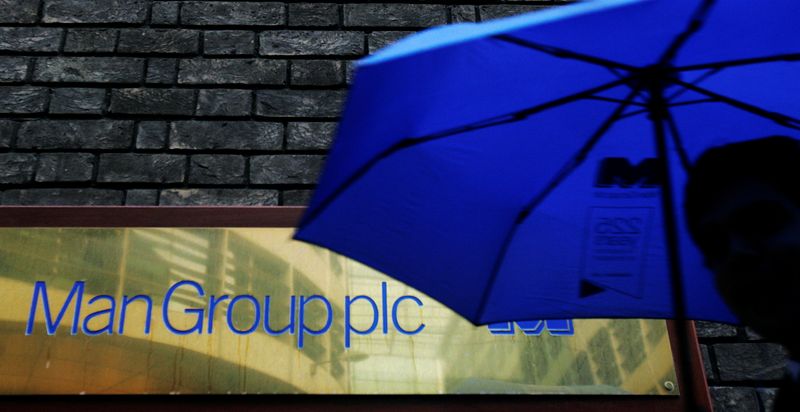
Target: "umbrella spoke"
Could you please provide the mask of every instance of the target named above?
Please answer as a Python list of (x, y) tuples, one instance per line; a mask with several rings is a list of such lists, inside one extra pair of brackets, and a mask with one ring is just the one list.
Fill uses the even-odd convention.
[(544, 199), (578, 167), (583, 163), (589, 153), (616, 121), (620, 120), (626, 108), (630, 105), (632, 100), (639, 90), (637, 89), (631, 91), (627, 97), (601, 125), (559, 172), (557, 173), (547, 186), (528, 203), (518, 217), (518, 222), (522, 223)]
[(659, 65), (669, 65), (682, 47), (689, 39), (693, 35), (699, 31), (703, 26), (713, 5), (716, 0), (704, 0), (695, 12), (690, 21), (686, 29), (675, 38), (675, 39), (665, 51), (659, 61)]
[(478, 309), (476, 319), (481, 319), (497, 275), (506, 257), (509, 248), (520, 226), (541, 203), (555, 189), (576, 169), (581, 165), (594, 147), (622, 115), (639, 91), (638, 87), (632, 90), (621, 104), (614, 110), (575, 154), (550, 181), (545, 188), (529, 201), (518, 215), (512, 227), (508, 232), (499, 252), (483, 295)]
[[(718, 102), (718, 100), (707, 98), (709, 99), (700, 99), (682, 102), (674, 103), (667, 105), (670, 107), (675, 107), (693, 105), (705, 103)], [(620, 118), (621, 119), (627, 118), (642, 114), (648, 113), (649, 109), (640, 109), (623, 114)]]
[(676, 66), (673, 70), (681, 72), (684, 71), (691, 71), (709, 69), (723, 69), (733, 67), (758, 64), (777, 62), (791, 62), (800, 61), (800, 53), (791, 53), (772, 56), (753, 58), (740, 59), (716, 62), (677, 67)]
[(623, 73), (622, 73), (617, 69), (610, 67), (606, 67), (606, 69), (616, 77), (622, 79), (620, 78), (624, 78), (627, 75)]
[(641, 106), (646, 106), (645, 102), (649, 99), (641, 86), (638, 86), (639, 80), (636, 80), (627, 84), (627, 87), (634, 92), (634, 96), (631, 100), (630, 105)]
[[(722, 69), (714, 69), (708, 71), (700, 76), (690, 83), (694, 85), (698, 85), (712, 76), (720, 72)], [(666, 97), (666, 100), (670, 103), (688, 91), (689, 90), (685, 88), (681, 88), (676, 92), (671, 95)]]
[(496, 35), (494, 38), (538, 51), (560, 58), (564, 58), (576, 60), (597, 65), (611, 69), (622, 69), (630, 72), (638, 70), (637, 67), (614, 61), (552, 46), (538, 44), (527, 40), (508, 35)]
[(707, 96), (716, 101), (718, 101), (739, 109), (773, 121), (782, 126), (796, 130), (800, 130), (800, 120), (784, 114), (767, 110), (738, 100), (733, 98), (722, 95), (701, 87), (688, 83), (682, 81), (678, 79), (668, 79), (673, 83), (700, 94)]
[(343, 183), (339, 186), (315, 208), (309, 210), (304, 216), (301, 225), (309, 224), (318, 216), (338, 197), (382, 160), (401, 150), (432, 141), (454, 136), (463, 136), (465, 133), (499, 125), (525, 120), (532, 115), (579, 100), (589, 99), (596, 94), (621, 85), (629, 81), (629, 78), (624, 78), (555, 100), (507, 114), (494, 117), (466, 125), (453, 128), (443, 131), (417, 137), (404, 138), (381, 152), (358, 169)]
[(632, 101), (626, 103), (626, 101), (622, 99), (617, 99), (600, 96), (591, 96), (586, 98), (589, 100), (594, 100), (611, 102), (620, 104), (625, 103), (632, 106), (646, 107), (647, 106), (643, 103)]
[(535, 114), (540, 113), (546, 110), (564, 105), (575, 101), (588, 99), (596, 96), (596, 94), (630, 82), (633, 77), (627, 77), (590, 89), (548, 102), (512, 113), (510, 115), (521, 120)]
[(675, 107), (691, 105), (706, 103), (717, 102), (717, 100), (709, 98), (705, 98), (707, 99), (701, 99), (689, 100), (681, 102), (674, 103), (668, 104), (668, 107)]
[(620, 119), (622, 119), (636, 116), (642, 114), (646, 113), (649, 111), (646, 109), (639, 109), (641, 110), (637, 110), (626, 113), (620, 116)]

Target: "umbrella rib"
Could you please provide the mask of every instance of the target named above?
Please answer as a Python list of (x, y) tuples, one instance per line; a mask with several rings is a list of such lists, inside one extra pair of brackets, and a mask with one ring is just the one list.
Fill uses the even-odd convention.
[(717, 101), (724, 103), (742, 110), (773, 121), (782, 126), (796, 130), (800, 130), (800, 120), (784, 114), (764, 109), (727, 96), (722, 95), (701, 87), (672, 78), (668, 80), (673, 83), (709, 97)]
[(621, 115), (620, 118), (621, 119), (627, 118), (639, 115), (639, 114), (643, 114), (648, 112), (648, 109), (639, 109), (641, 110), (637, 110)]
[[(625, 100), (619, 99), (610, 98), (601, 96), (589, 96), (591, 97), (587, 97), (587, 99), (592, 100), (604, 101), (616, 103), (625, 103)], [(627, 103), (633, 106), (646, 107), (646, 105), (642, 103), (631, 101)]]
[(521, 120), (531, 115), (578, 100), (591, 98), (596, 94), (627, 83), (634, 77), (631, 76), (611, 82), (577, 93), (529, 108), (525, 109), (509, 114), (508, 116), (513, 116), (517, 120)]
[(552, 191), (578, 167), (582, 164), (592, 149), (613, 125), (617, 121), (621, 118), (625, 110), (639, 92), (639, 87), (635, 87), (617, 107), (567, 163), (561, 169), (553, 178), (544, 189), (529, 201), (518, 215), (513, 225), (506, 236), (497, 257), (480, 303), (475, 319), (479, 322), (482, 317), (497, 276), (501, 267), (505, 260), (509, 247), (519, 228), (527, 218)]
[(314, 220), (342, 193), (373, 168), (379, 161), (388, 157), (396, 152), (428, 142), (502, 124), (511, 123), (523, 120), (532, 115), (579, 100), (588, 98), (598, 93), (626, 83), (631, 78), (624, 78), (538, 105), (507, 114), (494, 117), (470, 124), (449, 129), (444, 131), (417, 137), (405, 138), (397, 142), (377, 155), (362, 166), (314, 209), (310, 209), (303, 218), (300, 227), (305, 226)]
[[(694, 85), (698, 85), (709, 78), (718, 73), (723, 69), (712, 69), (703, 74), (696, 79), (690, 83)], [(686, 88), (682, 88), (665, 99), (669, 102), (673, 101), (688, 91)]]
[(716, 62), (676, 67), (672, 69), (675, 71), (691, 71), (709, 69), (721, 69), (740, 66), (758, 64), (777, 62), (789, 62), (800, 61), (800, 53), (788, 53), (790, 54), (785, 54), (763, 57), (740, 59)]
[[(690, 161), (678, 129), (677, 124), (668, 106), (664, 110), (665, 119), (678, 154), (682, 167), (688, 173), (692, 165)], [(664, 161), (668, 161), (668, 159), (664, 159)]]
[(679, 51), (688, 40), (702, 28), (710, 12), (711, 8), (714, 4), (716, 0), (704, 0), (693, 15), (687, 27), (675, 39), (665, 51), (660, 59), (658, 65), (663, 66), (669, 65), (673, 60)]
[(611, 69), (622, 69), (631, 72), (638, 70), (637, 67), (614, 61), (602, 58), (560, 48), (536, 43), (531, 41), (504, 34), (494, 36), (494, 38), (541, 52), (560, 58), (572, 59), (600, 66)]
[(626, 75), (623, 73), (621, 73), (616, 69), (612, 67), (606, 67), (607, 70), (611, 73), (618, 78), (624, 78)]
[[(706, 99), (700, 99), (670, 104), (669, 107), (675, 107), (691, 105), (697, 104), (715, 102), (719, 101), (715, 99), (708, 98)], [(635, 116), (641, 114), (648, 113), (649, 110), (645, 109), (637, 110), (625, 114), (621, 116), (621, 119)]]

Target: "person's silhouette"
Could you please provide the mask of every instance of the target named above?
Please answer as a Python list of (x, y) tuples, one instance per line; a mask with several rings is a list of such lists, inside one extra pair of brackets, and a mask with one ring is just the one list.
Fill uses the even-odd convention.
[[(706, 266), (714, 272), (717, 287), (723, 298), (741, 321), (766, 338), (774, 340), (784, 345), (793, 359), (800, 359), (800, 329), (796, 323), (800, 320), (800, 141), (788, 137), (775, 136), (713, 148), (703, 153), (691, 169), (685, 192), (686, 219), (691, 236), (704, 255)], [(800, 364), (790, 361), (790, 374), (784, 386), (790, 388), (779, 391), (775, 410), (800, 410)]]

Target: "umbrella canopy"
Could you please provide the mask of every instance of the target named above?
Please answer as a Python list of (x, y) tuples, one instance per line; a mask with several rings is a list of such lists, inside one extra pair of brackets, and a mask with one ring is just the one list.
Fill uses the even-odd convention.
[(430, 30), (399, 42), (359, 62), (339, 132), (318, 187), (295, 238), (324, 246), (374, 267), (430, 295), (476, 324), (513, 320), (583, 317), (689, 318), (733, 322), (737, 321), (715, 290), (713, 279), (684, 228), (681, 206), (687, 166), (708, 147), (775, 134), (800, 137), (800, 100), (800, 33), (788, 16), (798, 16), (800, 4), (791, 0), (778, 0), (756, 6), (745, 0), (608, 0), (578, 4), (481, 24), (464, 24)]

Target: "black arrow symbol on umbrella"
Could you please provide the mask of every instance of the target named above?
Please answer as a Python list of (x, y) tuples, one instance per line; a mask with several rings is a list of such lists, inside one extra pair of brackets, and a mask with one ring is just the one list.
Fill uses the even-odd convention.
[(580, 286), (579, 297), (583, 299), (583, 298), (587, 298), (596, 295), (605, 291), (605, 289), (585, 279), (581, 279)]

